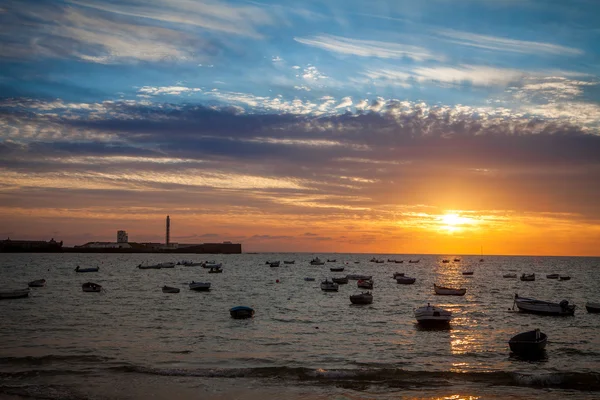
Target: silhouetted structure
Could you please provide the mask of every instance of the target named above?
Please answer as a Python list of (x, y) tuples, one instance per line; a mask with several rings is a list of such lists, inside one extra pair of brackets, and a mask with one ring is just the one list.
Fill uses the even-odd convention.
[(0, 252), (62, 252), (63, 241), (57, 242), (52, 238), (50, 241), (15, 240), (11, 240), (9, 237), (5, 240), (0, 241)]

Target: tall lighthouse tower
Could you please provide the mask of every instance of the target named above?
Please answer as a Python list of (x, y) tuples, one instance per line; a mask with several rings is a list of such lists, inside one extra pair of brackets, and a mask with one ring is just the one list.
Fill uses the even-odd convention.
[(170, 218), (168, 215), (166, 218), (166, 246), (169, 247), (170, 243)]

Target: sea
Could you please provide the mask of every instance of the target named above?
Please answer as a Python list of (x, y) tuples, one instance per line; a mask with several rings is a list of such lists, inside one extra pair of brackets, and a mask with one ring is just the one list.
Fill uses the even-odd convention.
[[(585, 302), (600, 302), (599, 258), (483, 256), (444, 255), (271, 253), (226, 255), (170, 254), (71, 254), (0, 254), (0, 288), (25, 288), (30, 280), (47, 279), (46, 288), (32, 288), (30, 298), (0, 300), (0, 399), (8, 399), (404, 399), (600, 399), (600, 315), (586, 313)], [(559, 302), (564, 299), (577, 306), (574, 317), (531, 316), (512, 309), (514, 295)], [(322, 292), (320, 280), (348, 274), (373, 275), (373, 304), (360, 306), (351, 304), (348, 296), (361, 292), (355, 280), (340, 286), (339, 292)], [(549, 337), (546, 351), (540, 359), (524, 359), (510, 353), (508, 341), (513, 335), (538, 328)], [(448, 329), (426, 330), (415, 323), (414, 309), (429, 303), (452, 311), (454, 318)], [(172, 269), (138, 270), (139, 263), (176, 262), (182, 260), (223, 262), (223, 274), (209, 274), (205, 268), (176, 266)], [(434, 295), (433, 283), (468, 289), (464, 297)], [(228, 309), (241, 304), (255, 309), (254, 319), (232, 320)], [(210, 292), (195, 292), (188, 289), (191, 280), (212, 283)], [(535, 282), (523, 282), (516, 278), (502, 278), (506, 273), (536, 273)], [(414, 285), (400, 285), (391, 277), (395, 271), (417, 279)], [(89, 281), (102, 285), (102, 293), (82, 292), (82, 284)], [(314, 257), (333, 260), (322, 266), (310, 266), (309, 261)], [(75, 266), (101, 268), (95, 273), (75, 273)], [(162, 294), (163, 284), (180, 288), (179, 294)], [(546, 279), (551, 272), (572, 277), (567, 281)], [(269, 267), (267, 261), (282, 261), (281, 267)], [(330, 272), (330, 267), (345, 267), (344, 272)], [(383, 264), (368, 261), (374, 257), (386, 260)], [(463, 276), (464, 271), (473, 271), (473, 276)], [(296, 261), (285, 266), (283, 260)]]

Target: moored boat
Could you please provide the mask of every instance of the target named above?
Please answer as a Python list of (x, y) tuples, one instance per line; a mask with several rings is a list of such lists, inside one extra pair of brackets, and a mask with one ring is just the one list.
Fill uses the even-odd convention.
[(521, 281), (535, 281), (535, 273), (531, 274), (527, 274), (523, 273), (520, 278)]
[(332, 280), (334, 283), (341, 284), (348, 284), (348, 278), (346, 277), (333, 277)]
[(327, 259), (327, 262), (336, 262), (336, 259)]
[(165, 286), (162, 287), (162, 292), (165, 293), (179, 293), (180, 291), (180, 289), (179, 288), (171, 287), (165, 285)]
[(350, 274), (346, 277), (350, 280), (368, 280), (372, 279), (372, 276), (357, 274)]
[(396, 279), (398, 277), (404, 277), (405, 275), (405, 273), (404, 273), (397, 272), (393, 273), (393, 278)]
[(569, 305), (568, 300), (563, 300), (559, 303), (555, 303), (528, 298), (521, 297), (515, 294), (514, 303), (521, 312), (544, 315), (565, 316), (569, 316), (574, 315), (576, 305)]
[(289, 261), (284, 260), (284, 262), (283, 260), (284, 264), (289, 264), (287, 265), (294, 264), (295, 264), (295, 260), (287, 260)]
[(224, 270), (220, 267), (211, 267), (208, 272), (209, 273), (222, 273), (223, 271)]
[(444, 259), (443, 258), (442, 263), (448, 263), (451, 261), (448, 259)]
[(460, 258), (456, 258), (452, 261), (456, 262), (460, 262), (462, 260)]
[(409, 260), (409, 263), (419, 263), (420, 259), (416, 260)]
[(395, 263), (402, 263), (405, 261), (403, 260), (395, 260)]
[(532, 355), (542, 353), (546, 346), (547, 342), (547, 335), (543, 333), (538, 329), (522, 333), (516, 335), (509, 340), (509, 347), (512, 352), (524, 355)]
[(304, 280), (307, 281), (315, 281), (315, 278), (311, 277), (305, 277)]
[(190, 290), (199, 291), (209, 291), (211, 286), (211, 283), (207, 282), (197, 282), (193, 281), (189, 283), (189, 288)]
[(277, 262), (272, 262), (268, 265), (273, 268), (275, 267), (279, 267), (280, 265), (280, 261), (275, 261)]
[(436, 284), (434, 284), (434, 290), (436, 295), (448, 295), (461, 296), (465, 295), (467, 289), (463, 288), (451, 288), (440, 286)]
[(255, 310), (250, 307), (244, 306), (237, 306), (230, 309), (230, 316), (235, 319), (244, 319), (251, 318), (253, 317), (255, 312), (253, 311)]
[(221, 263), (211, 262), (207, 262), (203, 264), (203, 268), (218, 268), (222, 267), (223, 264)]
[(188, 267), (201, 266), (204, 264), (201, 262), (196, 262), (187, 260), (178, 261), (176, 265), (184, 266)]
[(429, 302), (426, 306), (420, 307), (415, 310), (415, 317), (418, 323), (425, 326), (448, 325), (452, 318), (452, 313), (439, 307), (431, 306)]
[(31, 287), (42, 287), (46, 286), (46, 280), (44, 279), (38, 279), (40, 280), (35, 280), (28, 283), (28, 286)]
[(571, 279), (571, 277), (569, 276), (560, 276), (559, 279), (561, 281), (566, 281)]
[(363, 293), (352, 295), (350, 295), (350, 300), (352, 304), (372, 304), (373, 300), (373, 295), (369, 292), (365, 292), (367, 293)]
[(310, 265), (324, 265), (325, 263), (325, 262), (321, 260), (317, 257), (310, 261)]
[(75, 267), (75, 272), (82, 273), (93, 272), (97, 272), (99, 271), (99, 267), (81, 268), (80, 267), (78, 264), (76, 268)]
[(332, 272), (340, 272), (344, 271), (344, 267), (331, 267), (330, 270)]
[(102, 286), (98, 284), (91, 282), (87, 282), (83, 284), (82, 287), (83, 292), (101, 292), (102, 290)]
[(545, 278), (550, 279), (558, 279), (560, 275), (558, 274), (549, 274), (545, 276), (547, 277)]
[(416, 278), (403, 276), (397, 276), (395, 279), (398, 284), (403, 284), (407, 285), (410, 284), (414, 284), (416, 280)]
[(137, 267), (140, 269), (161, 269), (162, 267), (158, 264), (151, 265), (145, 264), (147, 265), (141, 264), (140, 263)]
[(339, 289), (339, 285), (336, 283), (332, 281), (328, 281), (327, 278), (325, 281), (321, 282), (321, 284), (320, 286), (322, 291), (333, 291), (337, 292)]
[(588, 302), (585, 305), (586, 309), (588, 313), (600, 313), (600, 303), (596, 303)]
[(367, 289), (373, 289), (373, 281), (371, 280), (358, 280), (357, 283), (357, 287)]
[(474, 274), (474, 272), (472, 271), (466, 271), (462, 272), (462, 275), (466, 276), (470, 276)]
[(23, 289), (6, 289), (0, 290), (0, 299), (11, 299), (24, 298), (29, 296), (30, 290), (29, 288), (25, 288)]

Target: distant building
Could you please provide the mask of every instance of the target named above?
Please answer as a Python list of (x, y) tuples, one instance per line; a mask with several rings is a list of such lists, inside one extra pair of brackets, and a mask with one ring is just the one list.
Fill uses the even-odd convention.
[(83, 245), (78, 246), (74, 246), (77, 248), (98, 249), (128, 249), (132, 246), (128, 243), (102, 242), (96, 241), (98, 242), (89, 242)]
[(118, 232), (117, 230), (117, 243), (128, 243), (128, 236), (127, 232), (123, 230), (119, 230)]
[(0, 241), (0, 252), (62, 252), (63, 241), (57, 242), (52, 238), (50, 241), (42, 241), (20, 240), (11, 240), (9, 237), (5, 240)]

